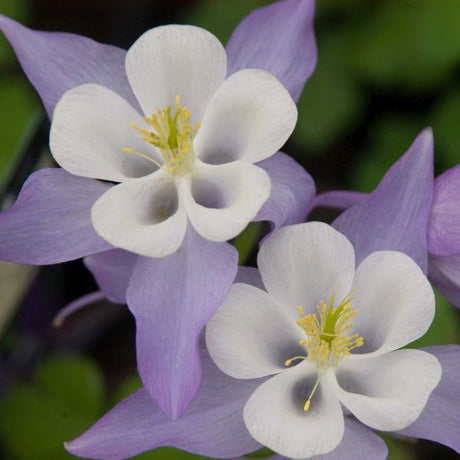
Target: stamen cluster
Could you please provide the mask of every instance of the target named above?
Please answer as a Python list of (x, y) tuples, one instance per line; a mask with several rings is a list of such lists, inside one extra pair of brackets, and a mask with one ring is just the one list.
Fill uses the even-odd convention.
[[(135, 123), (130, 123), (130, 126), (141, 134), (142, 140), (160, 149), (164, 161), (169, 172), (182, 176), (191, 171), (194, 163), (193, 140), (200, 127), (200, 122), (197, 122), (194, 127), (190, 122), (192, 114), (185, 106), (181, 106), (180, 101), (180, 95), (175, 96), (176, 110), (173, 116), (170, 105), (163, 109), (157, 109), (156, 113), (144, 119), (151, 128), (151, 130), (139, 128)], [(123, 148), (124, 152), (138, 155), (151, 161), (157, 163), (149, 156), (136, 152), (129, 148)]]
[(329, 306), (322, 300), (316, 308), (318, 314), (304, 314), (302, 307), (297, 307), (301, 318), (297, 321), (297, 325), (302, 328), (308, 338), (298, 341), (307, 349), (308, 355), (308, 359), (315, 362), (318, 367), (325, 367), (336, 366), (344, 356), (349, 356), (352, 350), (363, 345), (364, 341), (360, 334), (345, 335), (353, 326), (351, 322), (352, 318), (356, 315), (356, 310), (351, 309), (351, 302), (352, 298), (348, 296), (339, 304), (337, 308), (333, 307), (334, 297), (332, 296)]

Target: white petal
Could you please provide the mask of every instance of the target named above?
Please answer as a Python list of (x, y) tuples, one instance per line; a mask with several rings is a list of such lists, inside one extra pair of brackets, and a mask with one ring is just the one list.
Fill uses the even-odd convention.
[(287, 359), (300, 355), (306, 356), (305, 350), (298, 345), (298, 341), (302, 336), (301, 331), (280, 306), (265, 292), (255, 287), (245, 284), (234, 284), (224, 302), (209, 322), (206, 329), (206, 342), (208, 350), (213, 360), (223, 372), (235, 378), (245, 379), (256, 378), (280, 372), (286, 369), (284, 364)]
[(270, 74), (262, 70), (247, 69), (238, 72), (230, 76), (222, 85), (212, 98), (202, 121), (202, 126), (195, 140), (194, 146), (197, 156), (207, 163), (218, 164), (239, 160), (255, 163), (269, 157), (278, 151), (284, 144), (294, 129), (297, 118), (297, 109), (288, 92), (280, 82)]
[(224, 48), (215, 36), (203, 29), (194, 26), (174, 25), (168, 25), (154, 28), (144, 33), (132, 46), (127, 52), (126, 61), (126, 70), (129, 82), (144, 112), (148, 116), (152, 115), (158, 108), (162, 109), (168, 106), (174, 106), (176, 94), (180, 96), (182, 105), (187, 106), (191, 110), (193, 122), (201, 120), (205, 109), (212, 95), (224, 80), (226, 73), (226, 54)]
[(435, 301), (433, 291), (427, 279), (416, 263), (408, 256), (400, 252), (386, 251), (379, 251), (368, 256), (358, 267), (353, 285), (353, 306), (358, 312), (353, 320), (354, 332), (359, 333), (364, 339), (364, 346), (357, 349), (356, 353), (362, 354), (374, 352), (379, 354), (400, 348), (420, 337), (427, 331), (433, 319), (435, 311)]
[(329, 381), (329, 374), (324, 375), (318, 388), (311, 401), (310, 409), (306, 412), (302, 409), (308, 397), (317, 378), (316, 369), (311, 363), (304, 361), (293, 368), (287, 370), (263, 383), (253, 394), (245, 405), (244, 412), (244, 420), (250, 434), (259, 442), (281, 455), (296, 459), (302, 459), (332, 451), (341, 441), (344, 431), (344, 424), (343, 413), (339, 401), (331, 389)]
[(423, 351), (406, 349), (395, 351), (384, 355), (365, 359), (344, 358), (336, 372), (338, 384), (336, 388), (337, 394), (341, 402), (363, 423), (375, 429), (387, 431), (393, 431), (403, 429), (412, 423), (418, 418), (426, 404), (429, 396), (440, 380), (442, 370), (438, 360), (432, 355)]
[(123, 152), (122, 148), (129, 148), (151, 156), (158, 161), (159, 155), (155, 148), (142, 141), (140, 134), (131, 127), (129, 123), (134, 123), (140, 127), (145, 125), (144, 120), (129, 103), (115, 93), (105, 87), (93, 84), (87, 84), (71, 89), (65, 93), (56, 106), (54, 112), (50, 135), (50, 146), (52, 153), (58, 164), (69, 172), (76, 175), (113, 181), (121, 182), (131, 177), (138, 177), (147, 175), (158, 168), (151, 161)]
[(265, 240), (261, 247), (258, 257), (258, 264), (264, 284), (268, 292), (276, 298), (281, 305), (286, 308), (291, 316), (298, 318), (297, 306), (301, 306), (305, 313), (313, 312), (321, 300), (327, 303), (334, 294), (336, 306), (349, 293), (354, 274), (355, 267), (354, 250), (347, 238), (328, 225), (317, 222), (312, 222), (282, 228)]
[(196, 167), (190, 182), (182, 181), (180, 185), (180, 192), (183, 197), (189, 218), (196, 231), (207, 240), (222, 242), (234, 237), (239, 234), (256, 215), (270, 193), (270, 178), (263, 169), (253, 165), (241, 162), (236, 162), (224, 165), (208, 165), (196, 160)]
[(114, 246), (148, 257), (163, 257), (176, 251), (182, 242), (186, 230), (187, 222), (185, 210), (179, 199), (175, 185), (171, 180), (170, 175), (163, 170), (159, 170), (146, 178), (134, 179), (111, 188), (97, 200), (92, 209), (92, 222), (95, 229), (100, 235)]

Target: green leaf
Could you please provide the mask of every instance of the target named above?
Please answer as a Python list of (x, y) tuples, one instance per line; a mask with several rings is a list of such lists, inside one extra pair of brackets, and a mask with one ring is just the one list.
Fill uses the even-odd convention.
[(74, 458), (64, 450), (63, 442), (77, 436), (87, 429), (101, 415), (103, 403), (103, 382), (99, 371), (91, 361), (80, 357), (55, 357), (49, 359), (38, 368), (34, 381), (15, 387), (2, 404), (0, 415), (0, 434), (7, 453), (19, 460), (57, 460)]

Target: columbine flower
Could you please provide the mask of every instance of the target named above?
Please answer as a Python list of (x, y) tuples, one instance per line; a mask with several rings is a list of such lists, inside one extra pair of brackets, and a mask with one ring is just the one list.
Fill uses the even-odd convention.
[[(243, 419), (243, 409), (249, 397), (263, 381), (263, 379), (233, 379), (218, 371), (205, 353), (203, 358), (203, 380), (195, 398), (186, 413), (176, 421), (169, 420), (149, 397), (145, 389), (137, 391), (118, 404), (78, 438), (65, 444), (71, 454), (84, 457), (111, 460), (115, 458), (126, 458), (160, 446), (174, 446), (203, 456), (223, 458), (234, 458), (257, 450), (260, 446), (247, 432)], [(441, 381), (431, 394), (422, 414), (415, 422), (395, 435), (425, 438), (444, 444), (460, 453), (460, 438), (457, 433), (460, 422), (460, 386), (457, 381), (460, 370), (460, 345), (427, 347), (427, 351), (438, 359), (442, 367)], [(347, 413), (344, 417), (344, 435), (336, 449), (321, 458), (325, 460), (357, 458), (361, 459), (386, 460), (389, 452), (382, 439), (372, 430)], [(263, 283), (257, 268), (240, 267), (236, 282), (248, 284), (264, 289)], [(378, 314), (389, 313), (387, 320), (394, 312), (396, 323), (401, 320), (394, 305), (389, 304), (390, 312), (383, 309)], [(270, 337), (269, 350), (273, 351), (279, 342), (279, 333)], [(310, 408), (303, 416), (311, 416), (319, 393), (312, 398)], [(294, 313), (289, 329), (302, 332), (293, 325), (299, 317)], [(404, 373), (395, 376), (395, 385), (400, 385)], [(354, 350), (351, 357), (366, 346), (366, 342)], [(280, 369), (284, 369), (283, 356), (278, 359)], [(298, 410), (301, 411), (306, 397), (299, 402)], [(290, 355), (290, 359), (297, 351), (288, 351), (282, 355)], [(258, 317), (258, 324), (263, 326), (262, 317)], [(358, 383), (367, 379), (365, 374)], [(252, 344), (245, 352), (253, 350)], [(358, 319), (359, 312), (354, 319)]]
[(362, 261), (355, 273), (355, 257), (352, 245), (345, 237), (325, 224), (308, 223), (282, 229), (265, 241), (259, 253), (258, 264), (266, 291), (244, 284), (236, 284), (207, 326), (206, 341), (211, 357), (221, 370), (234, 378), (247, 379), (275, 375), (257, 388), (244, 406), (244, 419), (247, 429), (256, 440), (284, 456), (301, 459), (330, 452), (340, 444), (345, 429), (344, 414), (351, 414), (364, 424), (378, 430), (391, 431), (404, 429), (418, 418), (426, 404), (429, 396), (440, 380), (441, 367), (434, 355), (418, 350), (396, 350), (423, 335), (431, 324), (434, 313), (434, 295), (427, 280), (415, 262), (403, 253), (388, 251), (375, 252)]
[(66, 92), (55, 108), (50, 137), (51, 150), (58, 163), (72, 174), (122, 183), (103, 194), (92, 207), (92, 222), (97, 232), (113, 245), (146, 256), (161, 257), (176, 251), (184, 238), (188, 220), (200, 236), (212, 241), (225, 241), (237, 235), (255, 216), (270, 194), (270, 180), (265, 171), (253, 164), (271, 156), (283, 145), (294, 128), (297, 114), (295, 105), (286, 89), (271, 75), (261, 70), (240, 70), (226, 79), (226, 56), (224, 48), (212, 34), (198, 27), (172, 25), (155, 28), (142, 35), (126, 53), (126, 70), (128, 79), (144, 115), (140, 115), (128, 102), (107, 88), (97, 85), (83, 85)]
[[(177, 26), (149, 31), (128, 53), (121, 49), (72, 34), (34, 31), (0, 15), (0, 27), (13, 47), (27, 75), (41, 97), (50, 117), (58, 103), (52, 134), (53, 154), (72, 174), (59, 167), (36, 172), (26, 181), (15, 204), (0, 215), (0, 258), (21, 263), (52, 264), (87, 256), (87, 263), (105, 295), (113, 302), (127, 303), (136, 320), (138, 369), (148, 392), (169, 416), (176, 417), (184, 411), (201, 381), (198, 339), (204, 325), (224, 298), (236, 274), (238, 257), (234, 247), (222, 241), (240, 231), (250, 219), (271, 221), (275, 227), (303, 221), (314, 190), (313, 180), (298, 164), (280, 151), (271, 157), (289, 130), (292, 103), (284, 90), (271, 92), (279, 83), (264, 72), (239, 69), (264, 69), (279, 78), (296, 101), (317, 60), (313, 28), (314, 0), (284, 0), (254, 11), (238, 25), (227, 45), (228, 71), (225, 79), (225, 55), (220, 44), (203, 30)], [(143, 254), (170, 255), (159, 258), (148, 258), (113, 247), (110, 242)], [(284, 119), (281, 106), (275, 106), (276, 92), (291, 108)], [(267, 194), (267, 174), (272, 188), (269, 197), (261, 207)], [(162, 48), (150, 41), (158, 33)], [(253, 125), (255, 120), (265, 125), (261, 131)], [(257, 114), (250, 111), (256, 107), (262, 109)], [(128, 63), (129, 82), (124, 62)], [(102, 236), (95, 232), (93, 222)]]

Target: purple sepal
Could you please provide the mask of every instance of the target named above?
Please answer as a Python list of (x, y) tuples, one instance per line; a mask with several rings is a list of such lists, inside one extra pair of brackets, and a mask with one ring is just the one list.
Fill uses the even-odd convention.
[(148, 450), (163, 446), (173, 446), (196, 454), (218, 458), (229, 458), (243, 455), (256, 450), (262, 447), (248, 434), (243, 421), (243, 406), (251, 394), (261, 382), (257, 380), (238, 380), (228, 377), (217, 369), (208, 356), (203, 356), (202, 362), (203, 372), (203, 381), (196, 396), (181, 419), (172, 421), (158, 408), (145, 389), (141, 389), (121, 402), (78, 438), (65, 444), (66, 448), (70, 453), (81, 457), (108, 460), (124, 459)]
[(447, 346), (436, 346), (424, 348), (425, 350), (437, 357), (441, 364), (442, 368), (442, 376), (440, 382), (431, 395), (426, 406), (421, 415), (413, 424), (398, 433), (407, 436), (426, 439), (443, 444), (453, 449), (460, 454), (460, 387), (459, 383), (460, 367), (460, 346), (456, 345), (449, 345)]
[(265, 170), (269, 175), (271, 182), (271, 192), (269, 197), (258, 213), (254, 220), (259, 221), (267, 220), (273, 224), (274, 229), (284, 226), (304, 222), (311, 202), (316, 193), (314, 181), (308, 173), (295, 161), (287, 155), (279, 151), (273, 156), (256, 164)]
[(91, 221), (91, 206), (111, 185), (97, 181), (72, 175), (59, 168), (38, 170), (27, 179), (14, 205), (0, 214), (0, 259), (18, 263), (40, 265), (53, 264), (76, 259), (92, 254), (112, 249), (111, 245), (103, 239), (94, 231)]
[(135, 107), (139, 107), (127, 81), (124, 62), (126, 51), (110, 45), (101, 44), (88, 38), (73, 34), (65, 33), (37, 31), (32, 30), (0, 14), (0, 28), (12, 46), (27, 76), (39, 94), (50, 117), (53, 113), (54, 107), (64, 92), (73, 87), (87, 83), (96, 83), (111, 89), (130, 102)]
[(251, 285), (259, 288), (265, 290), (264, 284), (259, 271), (257, 268), (244, 266), (239, 266), (237, 274), (234, 283), (242, 283)]
[(113, 249), (113, 250), (89, 256), (84, 259), (85, 265), (94, 277), (99, 287), (105, 295), (111, 302), (115, 303), (126, 304), (126, 293), (133, 268), (138, 257), (136, 254), (120, 249)]
[(315, 5), (313, 0), (282, 0), (268, 6), (254, 10), (237, 26), (229, 40), (226, 47), (228, 58), (228, 74), (247, 68), (257, 68), (265, 70), (277, 77), (289, 91), (294, 100), (298, 100), (306, 81), (313, 71), (317, 60), (317, 51), (313, 26), (313, 22)]
[(457, 165), (436, 178), (434, 185), (433, 200), (428, 229), (428, 249), (430, 253), (439, 256), (449, 256), (460, 252), (460, 165)]
[(136, 260), (127, 292), (128, 305), (136, 319), (137, 331), (137, 357), (139, 372), (147, 390), (166, 414), (172, 418), (177, 418), (184, 412), (194, 395), (200, 382), (201, 374), (199, 355), (199, 336), (205, 324), (220, 305), (236, 276), (238, 255), (234, 247), (226, 243), (216, 243), (205, 240), (189, 226), (183, 242), (178, 251), (171, 255), (163, 258), (152, 258), (140, 257)]
[(426, 274), (427, 271), (427, 244), (426, 237), (428, 216), (431, 208), (433, 181), (433, 138), (432, 131), (428, 128), (421, 132), (407, 152), (391, 167), (375, 190), (368, 197), (363, 199), (340, 215), (332, 224), (336, 229), (346, 235), (353, 244), (356, 252), (356, 263), (359, 264), (368, 254), (380, 250), (395, 250), (404, 252), (414, 259)]

